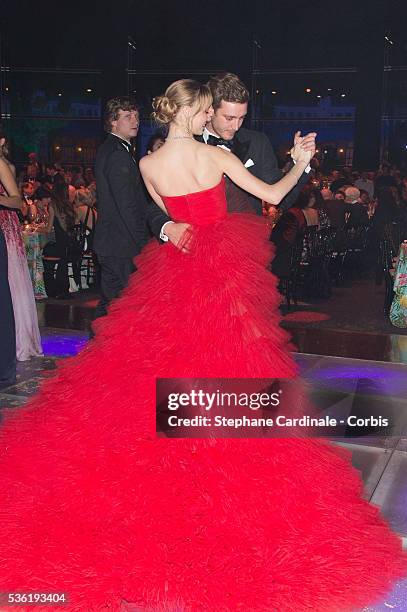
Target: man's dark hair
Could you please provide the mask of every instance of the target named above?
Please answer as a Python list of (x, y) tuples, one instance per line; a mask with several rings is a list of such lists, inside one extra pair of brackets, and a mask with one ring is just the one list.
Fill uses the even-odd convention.
[(51, 191), (46, 188), (42, 186), (38, 188), (35, 193), (35, 199), (40, 200), (44, 199), (52, 197), (51, 196)]
[(247, 88), (237, 75), (227, 72), (212, 76), (207, 84), (211, 91), (213, 98), (213, 107), (215, 111), (220, 107), (222, 101), (237, 103), (248, 103), (250, 96)]
[(111, 99), (107, 101), (104, 117), (104, 128), (106, 132), (111, 132), (112, 128), (112, 121), (116, 121), (118, 119), (120, 110), (125, 111), (139, 111), (138, 107), (134, 100), (130, 98), (126, 97), (118, 97)]
[(147, 151), (151, 151), (152, 152), (154, 144), (158, 141), (165, 141), (165, 136), (160, 132), (155, 132), (150, 138), (147, 145)]

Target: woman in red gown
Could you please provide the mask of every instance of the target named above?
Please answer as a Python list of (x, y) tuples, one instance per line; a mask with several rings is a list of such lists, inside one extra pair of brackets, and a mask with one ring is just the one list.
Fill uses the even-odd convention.
[(209, 612), (355, 611), (385, 595), (395, 580), (407, 570), (399, 538), (392, 533), (376, 509), (361, 498), (361, 480), (351, 465), (348, 455), (324, 441), (301, 439), (171, 439), (155, 435), (155, 378), (160, 377), (296, 377), (296, 367), (287, 349), (288, 336), (278, 325), (279, 298), (274, 277), (266, 270), (271, 248), (264, 221), (248, 214), (227, 215), (222, 174), (227, 173), (238, 185), (269, 202), (278, 203), (297, 181), (310, 157), (300, 143), (293, 150), (298, 164), (277, 184), (270, 187), (250, 175), (233, 154), (195, 142), (191, 134), (200, 133), (212, 106), (208, 89), (192, 81), (175, 82), (155, 104), (156, 117), (170, 126), (167, 144), (141, 162), (141, 171), (152, 197), (176, 221), (191, 225), (187, 240), (177, 246), (150, 244), (137, 260), (138, 271), (121, 297), (112, 305), (108, 316), (95, 322), (96, 338), (76, 357), (64, 362), (19, 415), (7, 418), (1, 430), (0, 592), (68, 593), (69, 603), (59, 609), (80, 611), (115, 610)]

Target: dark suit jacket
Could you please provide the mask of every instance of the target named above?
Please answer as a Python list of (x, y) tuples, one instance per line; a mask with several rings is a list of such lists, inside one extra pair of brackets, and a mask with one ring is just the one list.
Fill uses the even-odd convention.
[[(279, 181), (282, 177), (282, 171), (279, 169), (277, 159), (269, 139), (264, 133), (258, 131), (241, 128), (235, 133), (233, 152), (244, 164), (251, 159), (254, 165), (247, 168), (251, 174), (269, 184), (273, 184)], [(247, 204), (247, 208), (251, 208), (255, 210), (257, 214), (262, 214), (262, 206), (261, 201), (245, 192), (234, 184), (234, 190), (227, 190), (228, 206), (228, 211), (237, 211), (244, 210), (243, 205), (244, 200)], [(284, 211), (292, 206), (298, 197), (302, 185), (308, 182), (309, 174), (304, 172), (296, 187), (289, 192), (280, 204), (280, 208)], [(202, 136), (198, 140), (203, 141)]]
[(344, 202), (344, 200), (336, 199), (329, 200), (325, 200), (325, 205), (330, 222), (332, 227), (338, 228), (342, 228), (345, 223), (345, 213), (348, 212), (349, 205)]
[(126, 142), (110, 133), (105, 141), (99, 148), (96, 159), (95, 171), (97, 188), (98, 216), (94, 238), (94, 249), (99, 256), (133, 257), (138, 254), (149, 238), (148, 224), (154, 233), (158, 238), (162, 226), (168, 219), (167, 215), (150, 199), (145, 189), (139, 170), (138, 165), (125, 146)]
[(301, 240), (307, 227), (307, 223), (303, 211), (296, 207), (291, 207), (289, 210), (284, 212), (276, 224), (271, 233), (270, 240), (276, 245), (276, 251), (271, 268), (273, 273), (280, 278), (284, 278), (288, 276), (290, 272), (291, 254), (291, 247), (295, 244), (297, 240)]
[(362, 204), (356, 203), (348, 204), (348, 211), (350, 214), (348, 221), (348, 226), (361, 225), (368, 225), (369, 221), (369, 217), (368, 216), (367, 211)]

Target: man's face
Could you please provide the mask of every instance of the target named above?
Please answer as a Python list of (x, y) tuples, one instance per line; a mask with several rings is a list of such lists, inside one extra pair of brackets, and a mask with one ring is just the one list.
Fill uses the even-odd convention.
[(118, 119), (111, 122), (112, 128), (112, 132), (122, 138), (128, 141), (137, 136), (139, 127), (139, 114), (137, 110), (126, 111), (119, 108)]
[(208, 129), (214, 132), (214, 134), (226, 140), (231, 140), (240, 128), (247, 114), (248, 104), (246, 103), (228, 102), (222, 100), (220, 106), (214, 112), (208, 125)]
[(34, 191), (34, 186), (32, 183), (28, 183), (24, 188), (24, 195), (28, 196), (26, 197), (30, 197), (33, 195)]

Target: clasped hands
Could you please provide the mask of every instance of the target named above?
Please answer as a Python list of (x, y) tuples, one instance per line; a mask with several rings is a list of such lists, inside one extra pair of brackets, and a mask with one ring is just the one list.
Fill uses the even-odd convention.
[(294, 136), (294, 144), (290, 152), (292, 158), (296, 163), (300, 162), (304, 162), (308, 165), (313, 156), (315, 155), (316, 147), (315, 139), (317, 134), (314, 132), (309, 133), (305, 136), (301, 136), (301, 131), (297, 131)]

